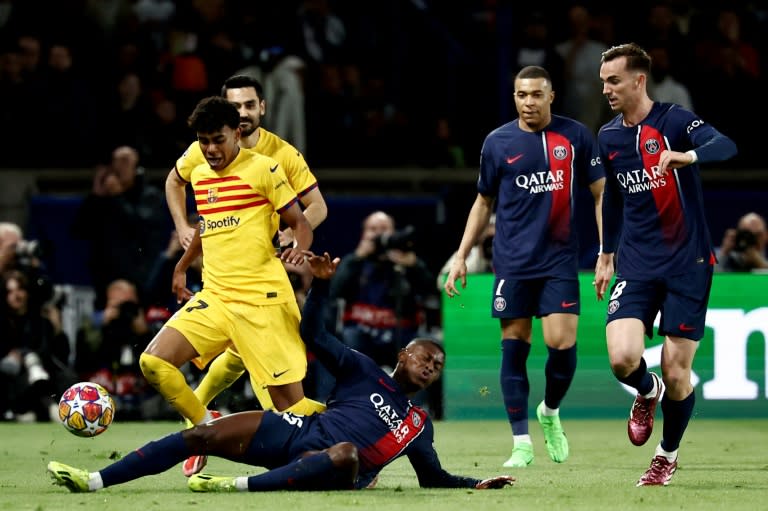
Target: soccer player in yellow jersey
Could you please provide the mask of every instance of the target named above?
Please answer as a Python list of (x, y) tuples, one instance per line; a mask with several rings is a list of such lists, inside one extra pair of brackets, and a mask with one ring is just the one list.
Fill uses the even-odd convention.
[[(179, 179), (192, 184), (200, 216), (200, 228), (174, 270), (174, 285), (178, 296), (190, 297), (185, 287), (185, 269), (202, 250), (205, 254), (205, 289), (193, 296), (166, 324), (147, 347), (140, 360), (142, 371), (149, 382), (185, 417), (196, 425), (212, 420), (212, 415), (195, 395), (178, 368), (190, 359), (202, 367), (231, 344), (237, 349), (246, 368), (256, 379), (269, 385), (270, 394), (277, 409), (304, 412), (302, 380), (306, 372), (306, 351), (299, 334), (299, 312), (288, 276), (280, 259), (295, 264), (303, 264), (302, 250), (308, 249), (312, 241), (312, 231), (298, 204), (298, 198), (277, 161), (266, 156), (239, 148), (240, 118), (236, 108), (224, 98), (212, 97), (200, 101), (188, 122), (196, 132), (206, 162), (178, 174)], [(284, 251), (279, 259), (271, 242), (280, 219), (292, 228), (297, 245)]]
[[(327, 217), (327, 207), (316, 180), (303, 156), (296, 148), (276, 135), (260, 127), (261, 117), (266, 113), (266, 105), (261, 84), (253, 78), (243, 75), (236, 75), (226, 80), (222, 88), (222, 96), (229, 100), (239, 111), (241, 135), (239, 146), (271, 157), (278, 161), (292, 187), (296, 191), (304, 209), (303, 213), (313, 230)], [(167, 202), (182, 245), (186, 249), (196, 231), (187, 224), (186, 197), (186, 181), (179, 177), (205, 161), (199, 142), (194, 141), (176, 163), (175, 168), (170, 171), (165, 186)], [(194, 391), (199, 400), (206, 406), (220, 393), (235, 382), (246, 371), (243, 363), (234, 349), (230, 347), (212, 361), (203, 379)], [(263, 409), (275, 408), (265, 383), (256, 379), (254, 374), (250, 373), (251, 385)], [(205, 461), (192, 457), (182, 468), (188, 477), (204, 466)], [(324, 405), (305, 398), (301, 412), (307, 414), (324, 410)], [(279, 232), (280, 246), (288, 246), (294, 241), (290, 227)]]
[[(260, 126), (262, 116), (266, 114), (266, 101), (263, 94), (263, 88), (259, 81), (247, 75), (236, 75), (227, 79), (222, 86), (222, 95), (236, 106), (240, 115), (241, 138), (239, 144), (241, 148), (249, 149), (273, 158), (279, 162), (304, 207), (304, 215), (313, 229), (325, 220), (327, 213), (327, 205), (318, 187), (318, 183), (302, 154), (292, 145), (275, 134)], [(199, 143), (195, 140), (176, 162), (176, 166), (170, 172), (165, 185), (169, 208), (181, 243), (184, 248), (188, 246), (194, 234), (194, 229), (188, 226), (185, 197), (185, 183), (177, 180), (177, 170), (181, 172), (205, 162)], [(289, 228), (279, 232), (281, 246), (291, 245), (293, 238)]]

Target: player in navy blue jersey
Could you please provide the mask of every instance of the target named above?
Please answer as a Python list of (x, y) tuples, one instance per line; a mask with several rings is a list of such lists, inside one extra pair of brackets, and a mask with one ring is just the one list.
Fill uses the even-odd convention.
[(229, 415), (147, 444), (98, 472), (90, 472), (51, 461), (47, 469), (56, 482), (74, 492), (92, 491), (167, 470), (191, 455), (200, 454), (219, 456), (238, 462), (266, 467), (268, 472), (248, 477), (220, 477), (203, 474), (194, 475), (187, 482), (192, 491), (326, 490), (364, 488), (372, 482), (382, 468), (398, 457), (407, 455), (422, 487), (493, 489), (513, 484), (515, 478), (505, 475), (483, 480), (453, 475), (442, 469), (433, 444), (433, 425), (427, 413), (411, 403), (409, 397), (433, 383), (441, 375), (445, 354), (441, 346), (431, 339), (419, 338), (412, 340), (398, 355), (397, 364), (392, 375), (386, 373), (370, 358), (347, 347), (324, 328), (324, 317), (330, 279), (336, 271), (340, 259), (304, 252), (315, 279), (305, 304), (301, 330), (308, 347), (335, 376), (337, 384), (329, 398), (327, 412), (309, 416), (263, 411), (250, 411)]
[(583, 124), (568, 118), (551, 114), (554, 93), (549, 73), (541, 67), (528, 66), (516, 75), (514, 97), (519, 118), (496, 129), (487, 136), (482, 147), (476, 199), (469, 214), (462, 240), (444, 286), (448, 296), (458, 295), (456, 280), (460, 278), (462, 287), (466, 286), (466, 257), (488, 223), (495, 206), (496, 222), (492, 261), (495, 278), (491, 315), (500, 320), (502, 356), (500, 380), (504, 402), (513, 435), (514, 448), (504, 467), (525, 467), (533, 462), (534, 457), (528, 422), (528, 401), (530, 389), (526, 366), (531, 347), (533, 317), (541, 318), (544, 338), (548, 353), (545, 369), (546, 382), (543, 401), (536, 408), (550, 458), (556, 462), (565, 462), (569, 454), (569, 446), (560, 421), (559, 408), (576, 372), (576, 336), (579, 312), (578, 251), (575, 223), (575, 203), (577, 187), (588, 186), (594, 199), (596, 223), (599, 231), (602, 193), (605, 179), (594, 136)]
[[(648, 95), (646, 88), (651, 66), (650, 56), (634, 42), (613, 47), (602, 54), (600, 73), (604, 94), (617, 116), (599, 130), (598, 141), (607, 176), (603, 202), (603, 247), (596, 266), (595, 286), (598, 299), (603, 298), (616, 268), (616, 276), (608, 303), (606, 335), (611, 369), (619, 381), (637, 390), (628, 424), (628, 435), (633, 445), (643, 445), (651, 436), (656, 406), (660, 398), (664, 420), (662, 437), (649, 468), (636, 485), (667, 485), (676, 469), (678, 448), (694, 408), (695, 394), (690, 378), (694, 355), (703, 334), (715, 259), (705, 217), (698, 163), (728, 160), (738, 151), (733, 142), (693, 113), (675, 104), (654, 102)], [(661, 378), (649, 371), (644, 357), (644, 335), (652, 338), (654, 319), (660, 313), (659, 335), (664, 336), (661, 359)]]

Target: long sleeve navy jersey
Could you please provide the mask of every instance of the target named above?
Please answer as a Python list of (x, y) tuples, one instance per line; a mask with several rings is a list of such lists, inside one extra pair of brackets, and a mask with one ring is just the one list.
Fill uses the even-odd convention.
[(397, 383), (370, 358), (348, 347), (325, 329), (323, 317), (328, 294), (328, 281), (316, 279), (304, 305), (301, 332), (307, 346), (336, 378), (336, 385), (327, 402), (327, 411), (311, 417), (332, 445), (339, 442), (352, 442), (358, 449), (360, 465), (357, 487), (366, 487), (382, 468), (400, 456), (407, 455), (421, 487), (474, 487), (480, 480), (450, 474), (442, 468), (433, 444), (434, 429), (431, 419), (423, 409), (413, 404)]
[(643, 123), (630, 127), (623, 126), (623, 116), (619, 115), (602, 127), (598, 134), (599, 151), (607, 173), (603, 204), (603, 251), (617, 254), (617, 272), (624, 278), (652, 278), (663, 275), (674, 275), (689, 271), (694, 264), (714, 263), (714, 256), (704, 211), (703, 197), (698, 163), (679, 168), (661, 170), (659, 166), (660, 155), (665, 149), (682, 152), (696, 150), (699, 163), (726, 160), (736, 154), (736, 146), (732, 141), (693, 113), (675, 104), (656, 102)]

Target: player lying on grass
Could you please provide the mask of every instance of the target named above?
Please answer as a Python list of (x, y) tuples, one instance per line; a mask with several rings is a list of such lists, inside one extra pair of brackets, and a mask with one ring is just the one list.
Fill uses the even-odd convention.
[(441, 374), (445, 359), (443, 347), (430, 339), (416, 338), (399, 352), (396, 367), (391, 375), (383, 372), (371, 358), (349, 348), (324, 329), (323, 320), (330, 279), (335, 273), (339, 260), (304, 252), (315, 279), (305, 305), (301, 331), (307, 346), (334, 375), (337, 383), (328, 401), (326, 413), (307, 416), (267, 411), (252, 411), (233, 414), (165, 437), (147, 444), (98, 472), (90, 472), (52, 461), (47, 469), (57, 484), (65, 486), (72, 492), (93, 491), (167, 470), (191, 455), (199, 454), (218, 456), (237, 462), (266, 467), (269, 471), (255, 476), (225, 477), (197, 474), (188, 479), (188, 486), (194, 491), (330, 490), (364, 488), (370, 484), (382, 468), (398, 457), (407, 455), (422, 487), (491, 489), (511, 485), (516, 478), (504, 475), (482, 480), (453, 475), (442, 469), (433, 444), (434, 428), (427, 413), (411, 403), (409, 397), (433, 383)]

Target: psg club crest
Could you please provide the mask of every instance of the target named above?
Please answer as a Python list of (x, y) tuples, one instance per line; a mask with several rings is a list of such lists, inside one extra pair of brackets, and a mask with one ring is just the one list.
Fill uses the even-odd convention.
[(619, 308), (620, 304), (618, 300), (612, 300), (609, 302), (608, 309), (608, 314), (612, 314), (616, 312)]
[(652, 155), (655, 154), (660, 150), (660, 146), (659, 142), (655, 139), (651, 138), (645, 142), (644, 146), (647, 153)]
[(497, 311), (501, 311), (505, 310), (507, 305), (506, 301), (503, 297), (499, 296), (494, 299), (494, 309)]
[(567, 148), (561, 145), (559, 145), (554, 148), (552, 153), (555, 159), (559, 160), (563, 160), (568, 156), (568, 152)]
[(218, 189), (216, 188), (209, 188), (207, 192), (207, 201), (209, 204), (214, 203), (218, 200)]

